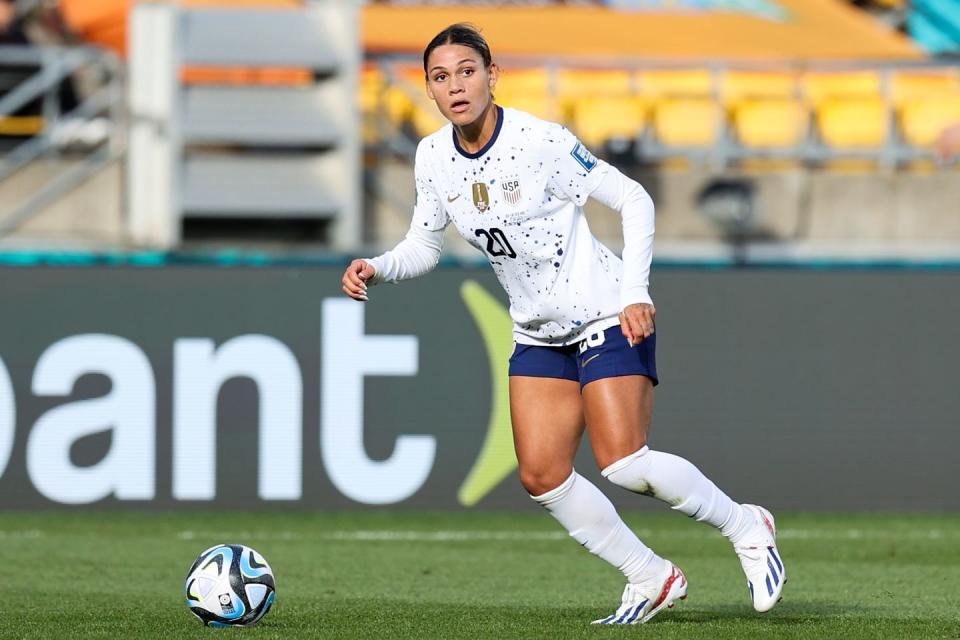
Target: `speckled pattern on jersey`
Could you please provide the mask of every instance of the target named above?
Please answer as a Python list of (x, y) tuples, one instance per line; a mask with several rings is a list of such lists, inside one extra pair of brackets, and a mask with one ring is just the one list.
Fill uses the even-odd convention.
[(412, 224), (428, 230), (442, 229), (452, 222), (467, 241), (486, 255), (509, 298), (516, 342), (545, 345), (570, 344), (592, 331), (616, 325), (619, 311), (619, 292), (623, 268), (620, 259), (591, 234), (582, 207), (610, 167), (595, 157), (565, 127), (510, 108), (499, 108), (497, 129), (488, 144), (474, 155), (459, 148), (450, 124), (419, 142), (416, 158), (417, 201)]

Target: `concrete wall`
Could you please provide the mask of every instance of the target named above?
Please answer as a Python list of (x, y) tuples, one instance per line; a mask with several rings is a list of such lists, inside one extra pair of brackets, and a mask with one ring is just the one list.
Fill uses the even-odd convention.
[[(836, 168), (830, 171), (806, 171), (791, 165), (767, 165), (762, 169), (717, 172), (703, 166), (664, 168), (656, 172), (625, 169), (650, 192), (656, 201), (658, 255), (671, 256), (704, 256), (724, 251), (723, 231), (697, 211), (697, 196), (706, 186), (717, 179), (748, 181), (754, 190), (756, 249), (774, 255), (892, 255), (960, 257), (960, 173), (948, 171), (881, 172)], [(75, 247), (130, 246), (123, 205), (122, 167), (116, 163), (45, 209), (0, 241), (0, 247), (37, 246)], [(388, 248), (403, 238), (409, 226), (413, 200), (413, 171), (409, 162), (385, 159), (371, 177), (375, 189), (368, 197), (364, 235), (373, 248)], [(70, 160), (41, 160), (0, 184), (0, 217), (72, 165)], [(617, 251), (623, 246), (619, 216), (592, 201), (586, 206), (592, 230), (602, 241)], [(476, 257), (476, 252), (451, 229), (445, 247), (451, 254)], [(256, 245), (265, 241), (251, 237), (238, 241)]]
[[(124, 215), (122, 180), (123, 176), (121, 162), (116, 162), (107, 166), (87, 181), (39, 211), (10, 233), (0, 237), (0, 247), (32, 246), (74, 248), (126, 245), (128, 236)], [(10, 212), (76, 165), (79, 161), (64, 157), (54, 157), (33, 162), (9, 178), (0, 182), (0, 222)]]
[[(698, 211), (697, 197), (706, 186), (717, 179), (745, 181), (753, 186), (755, 215), (754, 240), (772, 253), (855, 255), (859, 252), (874, 255), (937, 255), (960, 256), (960, 174), (955, 171), (904, 171), (884, 174), (860, 166), (834, 167), (830, 170), (808, 170), (789, 165), (768, 164), (764, 167), (717, 172), (705, 167), (664, 168), (655, 172), (624, 169), (650, 192), (657, 206), (657, 239), (661, 254), (708, 254), (723, 246), (723, 231)], [(413, 171), (408, 164), (390, 161), (383, 164), (378, 174), (379, 196), (372, 204), (376, 223), (369, 239), (378, 246), (393, 246), (408, 230), (413, 201)], [(619, 216), (591, 200), (586, 207), (592, 230), (604, 243), (618, 251), (623, 245)], [(468, 255), (476, 253), (453, 232), (448, 235), (447, 250)]]

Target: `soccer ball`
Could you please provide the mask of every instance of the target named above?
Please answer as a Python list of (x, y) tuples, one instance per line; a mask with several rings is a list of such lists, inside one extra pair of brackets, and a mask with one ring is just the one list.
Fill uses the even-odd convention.
[(186, 604), (206, 626), (220, 627), (251, 626), (257, 623), (270, 609), (275, 599), (276, 589), (273, 573), (266, 561), (258, 552), (246, 546), (234, 544), (220, 544), (203, 551), (189, 569), (185, 583)]

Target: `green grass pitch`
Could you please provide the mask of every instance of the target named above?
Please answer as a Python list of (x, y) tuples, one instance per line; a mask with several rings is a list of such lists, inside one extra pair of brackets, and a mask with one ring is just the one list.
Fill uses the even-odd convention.
[[(844, 515), (778, 514), (779, 544), (790, 575), (783, 602), (769, 614), (754, 614), (736, 557), (717, 531), (673, 513), (626, 515), (625, 520), (657, 551), (683, 568), (690, 582), (689, 598), (646, 625), (622, 628), (592, 627), (588, 621), (611, 613), (618, 603), (623, 580), (618, 573), (568, 539), (547, 515), (536, 513), (421, 513), (372, 511), (360, 513), (271, 512), (267, 513), (0, 513), (0, 542), (4, 567), (0, 581), (0, 638), (220, 638), (233, 634), (262, 639), (327, 638), (738, 638), (959, 638), (960, 626), (960, 515)], [(274, 568), (279, 588), (276, 606), (257, 627), (241, 630), (207, 630), (188, 612), (183, 595), (184, 574), (199, 551), (219, 542), (244, 543), (261, 551)]]

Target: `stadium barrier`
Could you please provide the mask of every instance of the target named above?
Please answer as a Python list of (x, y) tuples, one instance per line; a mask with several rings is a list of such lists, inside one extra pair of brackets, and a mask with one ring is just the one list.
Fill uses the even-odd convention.
[[(502, 294), (490, 271), (446, 265), (421, 281), (373, 288), (369, 305), (347, 300), (339, 290), (343, 264), (275, 263), (252, 259), (232, 268), (138, 256), (36, 261), (22, 254), (8, 256), (0, 270), (0, 299), (5, 301), (0, 346), (0, 508), (225, 508), (298, 507), (535, 508), (517, 482), (504, 382), (511, 344), (510, 323)], [(650, 446), (687, 456), (734, 497), (788, 509), (899, 510), (958, 509), (952, 455), (960, 444), (960, 398), (954, 390), (959, 348), (953, 321), (960, 313), (960, 265), (769, 266), (747, 269), (659, 264), (653, 268), (653, 293), (658, 305), (659, 389)], [(578, 470), (602, 483), (585, 444), (577, 461)], [(617, 493), (614, 498), (629, 509), (663, 508), (653, 502)]]

